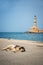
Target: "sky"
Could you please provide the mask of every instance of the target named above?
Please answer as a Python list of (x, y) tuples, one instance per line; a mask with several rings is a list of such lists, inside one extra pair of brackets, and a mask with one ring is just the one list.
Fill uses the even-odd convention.
[(39, 29), (43, 29), (43, 0), (0, 0), (0, 32), (23, 32), (28, 31), (31, 29), (29, 28), (33, 26), (34, 19), (34, 15), (36, 15), (37, 19), (37, 25)]

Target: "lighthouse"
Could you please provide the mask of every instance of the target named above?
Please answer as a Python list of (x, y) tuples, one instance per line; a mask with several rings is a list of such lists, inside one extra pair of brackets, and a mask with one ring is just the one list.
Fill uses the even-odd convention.
[(34, 23), (33, 27), (31, 27), (29, 32), (39, 32), (37, 25), (36, 15), (35, 17), (34, 15)]
[(37, 24), (37, 20), (35, 15), (34, 17), (34, 23), (33, 21), (34, 24), (33, 25), (28, 32), (24, 32), (27, 33), (43, 33), (43, 30), (38, 28)]

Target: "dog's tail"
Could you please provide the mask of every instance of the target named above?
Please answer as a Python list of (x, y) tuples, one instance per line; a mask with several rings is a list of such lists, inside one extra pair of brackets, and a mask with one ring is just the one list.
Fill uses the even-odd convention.
[(5, 51), (3, 50), (7, 51), (7, 49), (5, 48), (1, 49), (0, 50), (1, 51)]

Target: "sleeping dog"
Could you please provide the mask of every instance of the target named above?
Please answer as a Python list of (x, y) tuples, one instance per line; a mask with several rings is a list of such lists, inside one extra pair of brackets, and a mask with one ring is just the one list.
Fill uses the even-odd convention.
[(13, 52), (22, 51), (20, 52), (25, 52), (25, 48), (23, 47), (18, 46), (20, 45), (9, 45), (4, 48), (2, 49), (8, 51), (9, 50)]

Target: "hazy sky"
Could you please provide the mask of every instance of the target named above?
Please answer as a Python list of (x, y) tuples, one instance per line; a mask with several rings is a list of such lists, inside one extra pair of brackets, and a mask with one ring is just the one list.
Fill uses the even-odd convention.
[(35, 14), (37, 18), (38, 27), (41, 29), (43, 29), (43, 0), (0, 0), (0, 32), (21, 32), (28, 31), (30, 28), (31, 27), (33, 26), (34, 16)]

